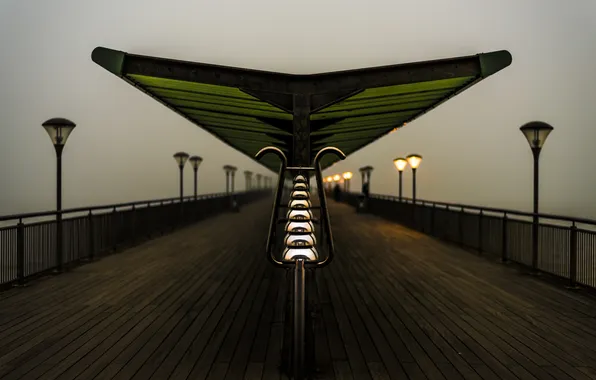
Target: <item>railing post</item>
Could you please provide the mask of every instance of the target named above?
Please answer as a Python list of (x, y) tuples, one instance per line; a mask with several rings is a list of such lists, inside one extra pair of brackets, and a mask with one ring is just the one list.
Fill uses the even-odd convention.
[(432, 205), (431, 212), (430, 229), (429, 234), (430, 232), (430, 235), (434, 236), (435, 228), (435, 219), (436, 205), (434, 202)]
[(508, 237), (507, 228), (508, 230), (508, 224), (507, 222), (508, 218), (506, 212), (503, 216), (502, 223), (502, 246), (501, 261), (504, 262), (504, 263), (508, 261), (507, 253)]
[(134, 204), (132, 205), (131, 214), (131, 235), (130, 240), (132, 245), (134, 245), (136, 242), (136, 208)]
[(570, 287), (576, 287), (577, 281), (577, 228), (574, 221), (570, 229), (570, 247), (569, 245), (570, 269), (569, 271), (570, 275)]
[(94, 256), (95, 245), (94, 242), (94, 228), (93, 215), (91, 209), (88, 214), (88, 248), (89, 252), (88, 253), (89, 260), (93, 260)]
[(458, 217), (458, 232), (459, 238), (458, 236), (459, 241), (460, 242), (458, 242), (460, 246), (464, 246), (464, 241), (463, 234), (464, 236), (463, 227), (463, 222), (464, 212), (465, 212), (463, 207), (461, 207)]
[(24, 224), (20, 218), (17, 228), (17, 276), (18, 284), (23, 286), (24, 282), (24, 257), (25, 253), (24, 246), (25, 246), (24, 241)]
[(483, 249), (483, 211), (482, 208), (479, 212), (478, 237), (478, 253), (482, 255)]
[(110, 220), (111, 220), (112, 226), (112, 230), (111, 228), (112, 234), (112, 245), (113, 251), (117, 251), (117, 225), (116, 220), (117, 212), (116, 207), (114, 207), (112, 213)]

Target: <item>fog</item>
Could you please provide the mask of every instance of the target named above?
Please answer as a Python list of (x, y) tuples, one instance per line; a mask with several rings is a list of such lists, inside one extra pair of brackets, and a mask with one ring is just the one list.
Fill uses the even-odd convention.
[[(596, 180), (592, 175), (595, 159), (596, 75), (593, 67), (596, 60), (596, 2), (592, 0), (505, 0), (481, 3), (473, 0), (350, 1), (344, 0), (285, 2), (269, 0), (170, 0), (87, 1), (73, 0), (0, 0), (0, 173), (1, 177), (0, 214), (45, 210), (55, 207), (55, 158), (52, 146), (40, 123), (52, 117), (66, 117), (78, 124), (64, 149), (64, 207), (70, 207), (176, 196), (178, 192), (178, 171), (172, 155), (181, 150), (204, 158), (199, 171), (199, 193), (219, 192), (225, 190), (224, 164), (237, 166), (236, 189), (244, 189), (244, 169), (269, 176), (274, 174), (93, 63), (89, 55), (98, 45), (135, 53), (233, 66), (293, 73), (313, 73), (442, 58), (506, 49), (514, 55), (511, 66), (475, 86), (412, 123), (366, 147), (326, 171), (325, 175), (353, 171), (352, 189), (360, 188), (359, 166), (373, 165), (371, 193), (396, 194), (398, 178), (391, 159), (416, 152), (424, 157), (418, 173), (418, 198), (527, 210), (531, 208), (532, 160), (528, 144), (518, 127), (531, 120), (543, 120), (555, 126), (541, 154), (541, 211), (596, 218)], [(192, 169), (186, 166), (185, 193), (192, 193)], [(411, 171), (404, 174), (404, 195), (411, 195)]]

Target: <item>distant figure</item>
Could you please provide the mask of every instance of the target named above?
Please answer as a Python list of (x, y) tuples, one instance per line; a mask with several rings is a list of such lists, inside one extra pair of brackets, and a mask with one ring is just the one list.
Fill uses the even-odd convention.
[(369, 196), (369, 183), (367, 182), (362, 185), (362, 192), (367, 199)]
[(336, 184), (333, 190), (334, 199), (337, 203), (338, 202), (340, 201), (341, 191), (339, 184)]

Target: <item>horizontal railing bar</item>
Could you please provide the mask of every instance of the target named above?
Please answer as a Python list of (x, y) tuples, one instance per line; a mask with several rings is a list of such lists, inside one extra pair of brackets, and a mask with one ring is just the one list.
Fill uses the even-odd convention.
[[(416, 199), (416, 205), (424, 205), (432, 207), (433, 205), (438, 206), (451, 207), (455, 208), (473, 210), (503, 214), (531, 217), (535, 215), (532, 212), (527, 212), (518, 210), (506, 209), (502, 209), (490, 207), (479, 206), (454, 203)], [(585, 224), (596, 225), (596, 220), (592, 219), (574, 217), (554, 214), (538, 213), (536, 216), (545, 219), (559, 220), (568, 222)], [(370, 198), (384, 199), (399, 202), (399, 197), (397, 196), (370, 194)], [(413, 200), (410, 198), (402, 197), (402, 203), (413, 204)], [(358, 193), (351, 193), (354, 195), (358, 195)]]
[[(150, 205), (165, 203), (174, 204), (180, 203), (180, 197), (170, 198), (146, 200), (132, 202), (84, 207), (65, 209), (61, 211), (62, 215), (71, 213), (95, 211), (106, 209), (119, 209), (127, 207)], [(48, 211), (27, 213), (15, 214), (0, 216), (0, 221), (4, 221), (24, 219), (49, 216), (55, 216), (59, 213), (55, 210)], [(226, 196), (226, 193), (214, 193), (212, 194), (207, 194), (197, 195), (197, 201), (207, 199)], [(195, 200), (194, 196), (184, 196), (184, 202), (191, 202)], [(234, 195), (257, 191), (259, 190), (250, 190), (252, 191), (239, 192), (235, 192)]]

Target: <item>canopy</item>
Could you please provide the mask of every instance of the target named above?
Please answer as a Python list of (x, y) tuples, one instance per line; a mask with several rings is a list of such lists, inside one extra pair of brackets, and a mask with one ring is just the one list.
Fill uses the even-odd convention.
[[(131, 54), (98, 46), (92, 53), (93, 61), (155, 99), (164, 105), (232, 147), (252, 157), (263, 147), (271, 145), (282, 149), (293, 165), (308, 166), (318, 150), (326, 146), (336, 146), (348, 155), (392, 131), (403, 126), (485, 78), (510, 65), (512, 61), (510, 53), (504, 50), (462, 57), (318, 74), (298, 75), (245, 69)], [(278, 168), (279, 160), (269, 154), (259, 161), (272, 170)], [(323, 170), (339, 159), (328, 155), (321, 163)]]

